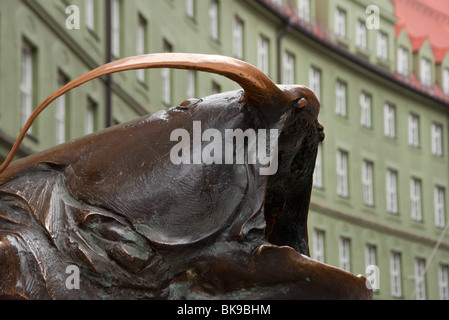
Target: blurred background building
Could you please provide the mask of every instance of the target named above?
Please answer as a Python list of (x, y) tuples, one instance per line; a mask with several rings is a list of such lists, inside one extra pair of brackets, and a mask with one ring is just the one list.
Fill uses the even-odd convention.
[[(168, 52), (187, 52), (225, 55), (245, 60), (261, 69), (277, 83), (295, 83), (309, 86), (321, 101), (320, 121), (325, 127), (326, 139), (319, 148), (309, 218), (309, 240), (313, 258), (358, 274), (366, 274), (369, 264), (378, 267), (367, 272), (376, 288), (375, 299), (449, 299), (449, 236), (448, 232), (449, 150), (449, 2), (445, 0), (171, 0), (2, 0), (0, 7), (0, 160), (6, 156), (25, 121), (37, 105), (60, 86), (92, 69), (115, 59), (145, 53)], [(72, 91), (58, 100), (37, 119), (18, 154), (22, 157), (84, 135), (179, 103), (190, 97), (199, 97), (237, 88), (235, 84), (220, 76), (196, 72), (163, 69), (125, 72), (96, 80)]]

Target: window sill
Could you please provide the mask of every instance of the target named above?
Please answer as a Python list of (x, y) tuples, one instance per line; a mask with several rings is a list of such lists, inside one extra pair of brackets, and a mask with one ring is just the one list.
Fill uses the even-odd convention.
[(348, 40), (345, 36), (343, 36), (336, 34), (335, 36), (337, 40), (337, 43), (341, 46), (345, 47), (347, 49), (349, 48), (350, 44), (349, 38)]
[(387, 216), (387, 220), (394, 221), (396, 223), (400, 223), (401, 219), (400, 213), (398, 213), (400, 212), (394, 213), (387, 211), (386, 210)]
[(149, 88), (149, 87), (146, 81), (143, 81), (139, 79), (137, 79), (138, 84), (139, 82), (140, 87), (146, 90), (147, 92)]
[(39, 144), (39, 140), (36, 136), (31, 133), (27, 133), (25, 137), (33, 142), (33, 143), (38, 144)]
[(395, 136), (393, 137), (389, 136), (385, 136), (384, 134), (384, 141), (391, 144), (397, 145), (398, 143), (397, 137)]
[(369, 60), (369, 59), (371, 55), (371, 51), (366, 48), (363, 48), (356, 46), (356, 53), (366, 59)]
[(392, 61), (389, 60), (384, 58), (378, 57), (377, 58), (377, 64), (389, 70), (391, 69), (392, 65)]
[(86, 27), (89, 33), (95, 40), (95, 41), (99, 42), (100, 41), (100, 37), (98, 35), (95, 30), (88, 27)]

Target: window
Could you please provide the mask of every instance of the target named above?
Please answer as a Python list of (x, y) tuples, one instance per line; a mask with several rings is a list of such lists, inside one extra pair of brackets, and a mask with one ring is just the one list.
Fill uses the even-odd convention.
[(315, 229), (313, 235), (313, 259), (320, 262), (325, 262), (324, 249), (324, 237), (325, 233), (321, 230)]
[(415, 285), (416, 299), (419, 300), (425, 300), (426, 298), (426, 294), (425, 273), (425, 260), (420, 258), (416, 258), (415, 261)]
[(434, 190), (434, 205), (435, 221), (435, 225), (438, 227), (443, 228), (445, 225), (445, 189), (442, 187), (436, 186)]
[(442, 125), (434, 123), (433, 122), (431, 129), (431, 144), (432, 154), (436, 155), (437, 156), (442, 156), (443, 154), (442, 145), (443, 147), (442, 138)]
[(311, 67), (309, 71), (309, 83), (310, 89), (314, 92), (316, 96), (319, 101), (321, 100), (320, 96), (321, 88), (321, 70), (315, 67)]
[(431, 61), (429, 60), (430, 59), (422, 58), (420, 62), (420, 80), (423, 85), (426, 86), (430, 87), (432, 83), (430, 82), (432, 81), (431, 76)]
[(302, 20), (308, 22), (310, 22), (310, 0), (298, 0), (298, 17)]
[(391, 138), (395, 138), (396, 134), (395, 123), (395, 108), (393, 105), (387, 104), (384, 107), (384, 135), (387, 137)]
[(217, 0), (211, 0), (209, 10), (209, 29), (210, 35), (213, 40), (218, 40), (218, 7), (219, 5)]
[(221, 87), (219, 84), (214, 81), (212, 83), (212, 94), (218, 94), (222, 92)]
[(95, 7), (94, 0), (85, 0), (85, 14), (86, 19), (85, 22), (88, 29), (93, 31), (95, 28), (95, 22), (94, 18), (95, 14)]
[(365, 248), (365, 264), (366, 266), (375, 265), (373, 266), (377, 265), (377, 261), (376, 256), (377, 249), (375, 245), (373, 245), (367, 244)]
[(408, 135), (409, 145), (415, 147), (419, 147), (419, 116), (418, 116), (414, 114), (410, 114), (409, 116), (408, 125)]
[(187, 85), (186, 94), (187, 98), (194, 98), (196, 95), (196, 71), (192, 70), (188, 70), (190, 71), (187, 71)]
[(337, 8), (335, 12), (335, 33), (338, 37), (343, 38), (347, 37), (346, 36), (346, 12), (343, 10), (339, 8)]
[(186, 15), (190, 18), (194, 18), (195, 16), (195, 0), (186, 0)]
[(323, 186), (322, 167), (322, 146), (321, 142), (318, 146), (317, 153), (315, 168), (315, 169), (313, 177), (313, 186), (318, 188), (322, 188)]
[(377, 38), (377, 54), (378, 58), (385, 60), (387, 59), (388, 53), (388, 42), (387, 36), (385, 33), (379, 32)]
[(346, 98), (346, 83), (340, 80), (337, 80), (336, 85), (335, 91), (336, 99), (336, 114), (342, 116), (342, 117), (346, 117), (346, 109), (347, 111), (346, 103), (347, 99)]
[(367, 206), (373, 206), (374, 204), (374, 198), (373, 177), (373, 163), (365, 160), (362, 164), (362, 173), (363, 203)]
[[(60, 144), (66, 142), (66, 122), (67, 100), (67, 94), (60, 96), (56, 101), (56, 112), (55, 116), (56, 122), (56, 144)], [(67, 77), (60, 73), (58, 77), (58, 87), (60, 88), (65, 85), (68, 81)]]
[(370, 128), (372, 127), (371, 106), (372, 102), (371, 95), (368, 94), (363, 92), (360, 96), (361, 119), (361, 124), (363, 127)]
[(398, 209), (397, 188), (397, 172), (389, 169), (387, 170), (386, 181), (386, 200), (387, 212), (394, 214), (398, 214)]
[(398, 252), (391, 252), (390, 257), (390, 263), (391, 291), (391, 295), (394, 297), (401, 297), (402, 295), (401, 271), (401, 254)]
[(350, 239), (343, 237), (340, 238), (339, 251), (339, 267), (343, 270), (350, 272)]
[(120, 57), (120, 22), (121, 24), (120, 18), (121, 14), (120, 13), (120, 7), (121, 3), (120, 0), (112, 0), (111, 3), (111, 49), (113, 56), (117, 58)]
[[(145, 19), (141, 16), (139, 15), (138, 19), (137, 32), (137, 40), (136, 51), (137, 55), (142, 55), (146, 53), (146, 33), (147, 23)], [(137, 78), (140, 82), (144, 83), (145, 81), (145, 69), (138, 69), (137, 72)]]
[(398, 73), (404, 76), (408, 76), (409, 72), (408, 59), (408, 50), (402, 47), (400, 47), (398, 48), (397, 59), (397, 69)]
[(444, 264), (440, 264), (439, 267), (438, 280), (439, 278), (439, 286), (440, 300), (449, 300), (449, 266)]
[[(171, 104), (171, 70), (167, 68), (165, 68), (161, 70), (162, 82), (162, 101), (165, 105), (170, 106)], [(173, 48), (171, 44), (165, 40), (164, 41), (163, 46), (163, 50), (165, 53), (172, 52)]]
[(234, 18), (233, 31), (233, 53), (236, 58), (241, 59), (243, 58), (243, 34), (244, 24), (243, 22), (240, 18), (236, 17)]
[(388, 56), (388, 35), (382, 32), (378, 32), (377, 37), (377, 57), (383, 60), (387, 60)]
[(411, 216), (413, 220), (418, 221), (422, 221), (422, 214), (421, 193), (421, 180), (414, 178), (413, 177), (410, 181), (410, 189), (411, 211)]
[(97, 105), (92, 99), (88, 98), (87, 101), (86, 120), (85, 127), (85, 131), (86, 135), (94, 132), (98, 129), (96, 128), (97, 120)]
[(359, 20), (358, 22), (357, 20), (356, 33), (356, 46), (361, 49), (364, 50), (366, 50), (367, 46), (367, 33), (366, 22), (361, 20)]
[(260, 34), (258, 41), (258, 68), (267, 75), (269, 74), (269, 40), (265, 37), (261, 35)]
[(446, 67), (443, 71), (443, 90), (446, 95), (449, 95), (449, 69), (447, 68)]
[(24, 42), (22, 48), (21, 75), (21, 82), (20, 86), (21, 98), (21, 127), (25, 127), (24, 126), (27, 120), (31, 116), (33, 109), (33, 100), (34, 78), (34, 51), (32, 47), (28, 43)]
[(284, 84), (294, 84), (295, 82), (295, 59), (294, 55), (288, 52), (284, 52)]
[(348, 153), (344, 151), (339, 150), (337, 153), (337, 163), (336, 161), (337, 167), (337, 195), (338, 195), (342, 197), (348, 197), (349, 194), (348, 189)]

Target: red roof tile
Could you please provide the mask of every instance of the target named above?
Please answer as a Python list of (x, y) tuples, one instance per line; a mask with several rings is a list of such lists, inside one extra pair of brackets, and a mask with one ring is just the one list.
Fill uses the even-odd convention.
[(396, 36), (404, 25), (411, 40), (414, 51), (419, 50), (426, 39), (428, 39), (435, 55), (436, 63), (440, 63), (446, 55), (449, 49), (449, 0), (391, 0), (395, 6), (395, 13), (398, 20), (396, 27)]

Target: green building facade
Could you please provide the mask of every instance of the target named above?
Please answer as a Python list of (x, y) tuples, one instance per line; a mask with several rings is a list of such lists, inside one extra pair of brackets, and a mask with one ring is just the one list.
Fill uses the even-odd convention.
[[(309, 241), (313, 258), (358, 274), (366, 274), (369, 264), (378, 268), (369, 270), (368, 275), (377, 288), (374, 297), (378, 299), (449, 299), (449, 235), (447, 231), (449, 180), (448, 137), (449, 93), (440, 94), (446, 86), (444, 72), (449, 69), (449, 55), (437, 62), (429, 43), (424, 43), (417, 51), (405, 30), (398, 30), (393, 2), (386, 0), (293, 0), (289, 1), (257, 0), (9, 0), (0, 2), (0, 157), (5, 158), (30, 111), (61, 85), (111, 60), (145, 53), (168, 52), (185, 52), (226, 55), (242, 59), (260, 68), (276, 82), (304, 84), (314, 90), (321, 102), (320, 122), (325, 126), (326, 137), (318, 156), (309, 216)], [(175, 105), (193, 96), (200, 97), (237, 88), (235, 84), (219, 75), (163, 69), (125, 72), (93, 81), (70, 92), (40, 116), (25, 140), (19, 156), (25, 156), (100, 129)], [(429, 76), (422, 74), (421, 62), (423, 58), (430, 61)], [(413, 75), (422, 81), (418, 87), (410, 80)], [(431, 85), (423, 86), (429, 80)]]

